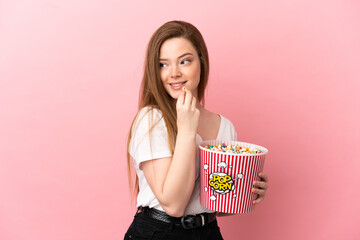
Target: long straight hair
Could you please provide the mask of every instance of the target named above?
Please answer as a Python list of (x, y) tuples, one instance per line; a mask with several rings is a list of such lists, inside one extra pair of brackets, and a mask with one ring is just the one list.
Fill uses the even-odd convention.
[[(160, 48), (165, 41), (172, 38), (184, 38), (191, 42), (196, 51), (199, 56), (201, 67), (200, 81), (198, 87), (198, 100), (203, 103), (205, 90), (208, 81), (209, 71), (209, 60), (207, 48), (204, 40), (199, 30), (191, 24), (183, 21), (171, 21), (164, 24), (154, 32), (148, 44), (145, 57), (144, 70), (140, 91), (139, 99), (138, 112), (132, 122), (128, 136), (127, 149), (127, 159), (129, 183), (131, 189), (132, 188), (131, 165), (131, 158), (129, 152), (129, 146), (132, 134), (131, 134), (134, 123), (140, 110), (145, 107), (149, 107), (149, 111), (155, 108), (161, 111), (163, 117), (166, 125), (169, 143), (168, 144), (173, 155), (177, 133), (177, 123), (176, 100), (171, 97), (166, 91), (160, 77), (160, 65), (159, 61), (160, 53)], [(134, 193), (137, 194), (139, 190), (138, 182), (138, 178), (136, 177), (134, 189)], [(151, 131), (156, 123), (150, 123), (149, 136), (151, 136)]]

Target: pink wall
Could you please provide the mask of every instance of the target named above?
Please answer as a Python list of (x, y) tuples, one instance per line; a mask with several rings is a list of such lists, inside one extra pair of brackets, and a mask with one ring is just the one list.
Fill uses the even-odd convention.
[(265, 172), (270, 176), (270, 187), (265, 201), (256, 207), (253, 213), (219, 219), (225, 239), (360, 239), (358, 220), (360, 215), (359, 196), (359, 184), (360, 100), (360, 1), (287, 1), (182, 1), (175, 4), (161, 1), (72, 1), (39, 0), (25, 1), (1, 0), (0, 5), (0, 239), (8, 240), (121, 239), (132, 219), (134, 208), (130, 203), (127, 185), (125, 147), (128, 128), (136, 109), (145, 47), (153, 31), (165, 21), (176, 19), (190, 21), (200, 29), (206, 39), (211, 59), (211, 77), (207, 95), (207, 107), (231, 119), (238, 131), (239, 140), (265, 145), (270, 151), (265, 164)]

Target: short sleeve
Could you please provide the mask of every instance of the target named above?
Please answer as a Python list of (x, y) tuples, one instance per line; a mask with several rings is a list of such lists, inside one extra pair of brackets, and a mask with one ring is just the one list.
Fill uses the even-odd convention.
[(222, 117), (224, 122), (223, 124), (223, 128), (221, 132), (221, 138), (222, 140), (226, 140), (237, 141), (237, 133), (233, 124), (231, 121), (223, 116)]
[(232, 141), (237, 141), (237, 133), (235, 128), (233, 124), (230, 122), (231, 124), (231, 135)]
[[(132, 130), (132, 134), (129, 147), (129, 152), (133, 159), (135, 165), (139, 168), (141, 162), (159, 158), (170, 157), (172, 156), (170, 149), (169, 150), (168, 136), (165, 122), (162, 115), (161, 111), (157, 109), (151, 109), (147, 107), (140, 110), (134, 122)], [(150, 135), (149, 132), (152, 125), (153, 127)]]

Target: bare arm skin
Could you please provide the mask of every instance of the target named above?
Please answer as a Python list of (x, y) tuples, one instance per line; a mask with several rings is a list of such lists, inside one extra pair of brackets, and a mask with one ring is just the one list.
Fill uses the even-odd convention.
[(176, 107), (177, 109), (177, 121), (178, 131), (173, 158), (163, 158), (150, 160), (142, 163), (142, 168), (146, 179), (151, 189), (162, 207), (167, 214), (175, 217), (179, 217), (183, 215), (194, 188), (195, 180), (196, 135), (200, 113), (196, 106), (196, 98), (192, 96), (191, 92), (186, 89), (178, 98)]

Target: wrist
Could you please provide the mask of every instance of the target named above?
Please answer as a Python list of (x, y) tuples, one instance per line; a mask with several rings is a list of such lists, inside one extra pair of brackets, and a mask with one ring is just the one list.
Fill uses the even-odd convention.
[(177, 137), (179, 138), (194, 139), (195, 141), (196, 137), (196, 132), (190, 131), (178, 131)]

